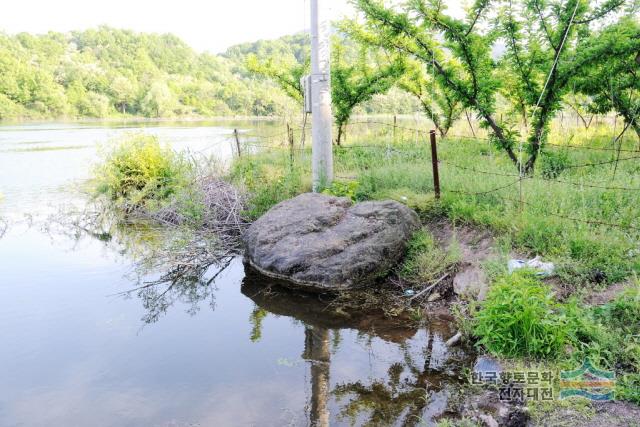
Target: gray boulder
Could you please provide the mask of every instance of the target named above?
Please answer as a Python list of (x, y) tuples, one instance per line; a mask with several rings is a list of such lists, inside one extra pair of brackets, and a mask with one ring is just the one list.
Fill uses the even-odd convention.
[(285, 280), (298, 287), (318, 291), (326, 291), (352, 289), (371, 285), (376, 279), (386, 275), (403, 257), (408, 239), (420, 227), (416, 213), (407, 207), (395, 201), (365, 202), (354, 204), (348, 199), (319, 194), (306, 193), (280, 203), (274, 207), (250, 226), (244, 236), (246, 262), (263, 274)]

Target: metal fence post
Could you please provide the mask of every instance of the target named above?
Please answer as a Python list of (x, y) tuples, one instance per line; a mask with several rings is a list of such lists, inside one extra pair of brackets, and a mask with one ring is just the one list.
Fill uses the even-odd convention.
[(440, 199), (440, 185), (438, 165), (437, 149), (436, 140), (436, 133), (435, 129), (430, 131), (431, 154), (433, 174), (433, 178), (435, 197), (436, 199)]

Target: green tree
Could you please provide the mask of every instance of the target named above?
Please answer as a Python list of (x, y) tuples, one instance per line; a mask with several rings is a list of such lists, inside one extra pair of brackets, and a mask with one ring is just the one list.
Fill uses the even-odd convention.
[(369, 48), (364, 46), (356, 47), (359, 51), (355, 61), (348, 61), (345, 57), (345, 47), (339, 40), (333, 43), (331, 70), (331, 87), (334, 119), (338, 132), (336, 142), (339, 146), (346, 133), (346, 126), (355, 108), (370, 99), (375, 95), (387, 92), (403, 74), (406, 68), (405, 63), (400, 57), (388, 57), (382, 58)]
[(273, 57), (266, 58), (265, 60), (260, 60), (255, 54), (251, 54), (247, 57), (246, 64), (247, 69), (251, 72), (265, 77), (274, 81), (278, 87), (294, 100), (301, 105), (303, 101), (304, 95), (301, 84), (301, 80), (304, 75), (309, 73), (310, 67), (309, 57), (305, 58), (303, 62), (299, 63), (291, 58), (279, 60)]
[(144, 115), (148, 117), (165, 117), (171, 115), (176, 103), (174, 96), (165, 81), (154, 81), (141, 102), (141, 109)]
[(116, 107), (124, 114), (126, 114), (126, 108), (134, 102), (137, 94), (137, 89), (134, 83), (129, 79), (123, 76), (116, 76), (113, 80), (110, 86), (110, 91)]
[(78, 113), (82, 116), (100, 118), (109, 116), (111, 109), (111, 100), (105, 95), (91, 91), (87, 91), (77, 105)]
[(635, 43), (627, 36), (640, 34), (640, 23), (636, 20), (628, 18), (605, 29), (600, 37), (591, 42), (592, 48), (599, 50), (597, 44), (609, 44), (609, 38), (631, 46), (616, 46), (623, 53), (613, 57), (605, 63), (595, 63), (588, 67), (585, 73), (576, 78), (575, 85), (576, 90), (590, 97), (590, 102), (586, 103), (586, 107), (591, 113), (604, 114), (614, 110), (623, 118), (626, 127), (631, 127), (640, 139), (640, 60), (640, 53), (634, 52)]
[[(363, 26), (352, 23), (350, 33), (365, 42), (383, 47), (394, 52), (401, 52), (418, 60), (435, 75), (440, 86), (447, 89), (463, 107), (473, 110), (489, 132), (494, 142), (504, 150), (516, 166), (526, 172), (532, 172), (539, 153), (547, 138), (548, 125), (560, 107), (562, 98), (569, 90), (572, 79), (594, 64), (605, 63), (612, 57), (640, 49), (640, 37), (632, 30), (613, 36), (590, 32), (589, 25), (620, 10), (625, 4), (624, 0), (610, 0), (597, 4), (583, 0), (570, 0), (563, 2), (537, 0), (499, 1), (476, 0), (464, 18), (458, 19), (446, 14), (444, 3), (437, 1), (409, 0), (402, 10), (388, 6), (380, 0), (353, 0), (367, 20)], [(500, 90), (505, 68), (513, 78), (521, 80), (518, 96), (524, 114), (532, 117), (525, 147), (529, 158), (521, 160), (515, 152), (520, 132), (511, 124), (496, 119), (496, 96)], [(506, 40), (506, 52), (499, 61), (494, 60), (492, 48), (499, 39)]]
[(572, 91), (565, 97), (564, 102), (576, 115), (579, 120), (581, 121), (585, 129), (588, 129), (591, 125), (594, 118), (591, 106), (592, 101), (590, 97), (583, 94)]
[[(405, 62), (401, 58), (388, 56), (382, 57), (377, 50), (363, 45), (357, 45), (335, 37), (332, 43), (331, 68), (331, 83), (333, 114), (338, 133), (336, 143), (340, 145), (346, 130), (346, 126), (355, 108), (370, 100), (376, 95), (385, 93), (396, 83), (405, 70)], [(252, 54), (247, 57), (246, 67), (252, 72), (270, 79), (285, 93), (299, 104), (303, 102), (304, 94), (300, 79), (310, 72), (309, 55), (303, 57), (301, 63), (294, 58), (289, 57), (284, 59), (271, 57), (261, 60), (256, 55)]]

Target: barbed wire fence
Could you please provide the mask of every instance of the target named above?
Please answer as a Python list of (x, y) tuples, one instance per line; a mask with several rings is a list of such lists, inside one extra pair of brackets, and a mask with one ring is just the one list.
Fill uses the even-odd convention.
[[(631, 194), (639, 199), (637, 205), (640, 210), (640, 186), (624, 185), (603, 181), (562, 179), (556, 176), (528, 175), (487, 168), (477, 165), (469, 166), (456, 161), (451, 152), (446, 152), (434, 164), (434, 175), (439, 173), (442, 182), (439, 189), (442, 194), (478, 198), (489, 197), (504, 204), (518, 206), (521, 213), (531, 210), (536, 214), (588, 225), (640, 232), (640, 212), (636, 216), (637, 220), (630, 223), (617, 223), (583, 215), (578, 212), (568, 214), (557, 209), (528, 201), (526, 190), (516, 198), (504, 193), (529, 181), (570, 187), (575, 191), (590, 189)], [(393, 123), (376, 120), (351, 121), (348, 130), (360, 125), (366, 128), (358, 134), (358, 143), (349, 143), (349, 132), (346, 143), (333, 146), (336, 154), (357, 150), (361, 152), (380, 152), (380, 160), (391, 165), (395, 160), (415, 160), (423, 163), (426, 170), (433, 159), (429, 144), (431, 130), (427, 127), (421, 128), (400, 124), (394, 118)], [(267, 154), (286, 155), (290, 166), (310, 163), (311, 149), (303, 146), (305, 127), (286, 124), (286, 130), (265, 134), (234, 131), (229, 140), (236, 148), (234, 155), (240, 157), (253, 154)], [(640, 175), (640, 149), (622, 148), (622, 143), (612, 147), (601, 147), (572, 144), (570, 138), (568, 144), (546, 142), (543, 149), (601, 153), (614, 157), (604, 160), (570, 163), (562, 165), (562, 171), (587, 170), (609, 166), (614, 168), (614, 176), (619, 164), (638, 162), (637, 170)], [(489, 188), (483, 188), (473, 192), (463, 188), (452, 188), (447, 181), (456, 172), (474, 177), (479, 184), (482, 176), (509, 178), (508, 182)], [(476, 129), (475, 136), (449, 133), (444, 137), (438, 137), (438, 149), (458, 143), (485, 144), (488, 149), (493, 146), (490, 138), (478, 134)], [(336, 172), (336, 177), (341, 180), (357, 180), (358, 176)], [(366, 144), (360, 143), (368, 136), (376, 137), (376, 144)], [(336, 166), (340, 168), (341, 156), (336, 155)], [(430, 190), (434, 192), (439, 183), (435, 182)], [(575, 127), (580, 128), (577, 121)]]

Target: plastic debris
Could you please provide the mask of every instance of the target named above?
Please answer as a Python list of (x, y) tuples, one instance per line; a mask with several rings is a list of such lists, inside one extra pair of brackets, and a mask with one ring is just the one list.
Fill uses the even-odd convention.
[(456, 345), (460, 342), (462, 337), (462, 333), (458, 331), (455, 335), (448, 339), (445, 344), (447, 347), (451, 347)]
[(410, 297), (415, 295), (415, 291), (412, 289), (408, 289), (404, 291), (404, 296), (409, 297)]
[(524, 268), (530, 268), (538, 270), (537, 275), (546, 277), (554, 274), (555, 266), (552, 262), (543, 262), (538, 256), (528, 261), (517, 259), (513, 259), (509, 260), (508, 264), (508, 268), (509, 274), (516, 270)]

